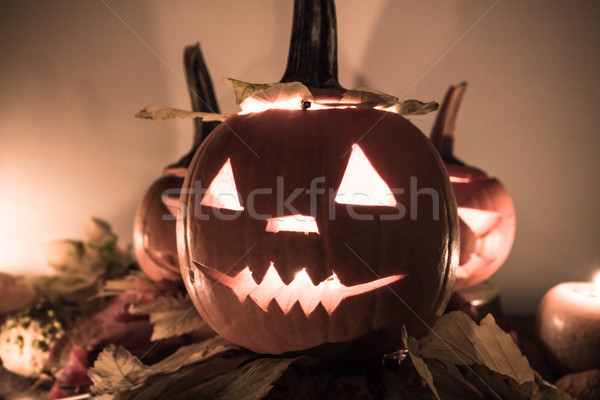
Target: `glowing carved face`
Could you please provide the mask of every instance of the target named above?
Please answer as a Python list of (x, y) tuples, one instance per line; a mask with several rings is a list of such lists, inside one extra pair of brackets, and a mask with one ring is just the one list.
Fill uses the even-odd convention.
[[(189, 212), (177, 224), (178, 253), (184, 282), (202, 318), (219, 334), (234, 343), (259, 353), (278, 354), (311, 349), (320, 354), (323, 349), (341, 354), (351, 349), (354, 355), (375, 355), (396, 349), (402, 345), (397, 333), (404, 325), (415, 336), (422, 335), (443, 311), (452, 287), (458, 252), (457, 244), (458, 228), (455, 204), (444, 165), (423, 133), (399, 115), (375, 110), (374, 109), (271, 110), (234, 116), (214, 130), (196, 153), (183, 186), (182, 205)], [(411, 183), (418, 180), (416, 190), (426, 188), (412, 199)], [(418, 211), (418, 218), (412, 218), (412, 211)]]
[[(266, 313), (270, 304), (274, 299), (284, 313), (288, 313), (296, 303), (299, 303), (306, 316), (310, 315), (320, 303), (329, 315), (336, 309), (343, 299), (375, 290), (397, 281), (406, 275), (400, 274), (374, 280), (368, 283), (346, 286), (341, 283), (334, 272), (325, 280), (315, 285), (303, 267), (289, 284), (283, 283), (272, 261), (260, 285), (253, 279), (249, 266), (233, 277), (194, 262), (199, 269), (216, 282), (231, 289), (242, 304), (247, 298), (251, 299)], [(396, 206), (397, 202), (390, 188), (373, 167), (360, 146), (354, 144), (341, 182), (335, 196), (335, 203), (368, 206)], [(245, 210), (241, 205), (231, 164), (231, 159), (227, 159), (209, 186), (200, 203), (205, 206), (234, 211)], [(275, 233), (284, 232), (313, 233), (319, 235), (319, 229), (314, 217), (298, 214), (266, 219), (266, 232)]]
[(515, 231), (515, 216), (512, 202), (508, 194), (500, 182), (473, 168), (454, 165), (449, 165), (448, 169), (458, 204), (458, 214), (460, 219), (461, 245), (460, 259), (455, 287), (458, 290), (478, 284), (488, 278), (504, 263), (511, 249)]

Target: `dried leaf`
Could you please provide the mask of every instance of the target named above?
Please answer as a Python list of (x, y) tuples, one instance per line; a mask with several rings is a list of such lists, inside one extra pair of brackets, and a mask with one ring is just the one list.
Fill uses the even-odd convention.
[(368, 107), (373, 108), (377, 107), (384, 108), (388, 108), (395, 105), (400, 101), (397, 97), (372, 89), (364, 87), (360, 87), (346, 91), (340, 100), (341, 103), (355, 104), (360, 107)]
[(406, 100), (398, 103), (395, 107), (396, 112), (402, 115), (422, 115), (438, 109), (439, 105), (437, 102), (429, 102), (425, 103), (417, 100)]
[(299, 82), (290, 82), (288, 83), (277, 83), (270, 85), (266, 88), (254, 92), (240, 103), (242, 110), (246, 112), (258, 112), (273, 108), (288, 109), (301, 109), (303, 102), (307, 101), (311, 102), (314, 101), (313, 95), (306, 86)]
[(92, 393), (96, 393), (101, 394), (124, 390), (141, 383), (141, 378), (152, 374), (153, 370), (145, 365), (129, 352), (122, 347), (111, 344), (101, 352), (94, 364), (93, 368), (89, 370), (88, 375), (93, 383), (91, 389)]
[[(180, 381), (189, 375), (190, 369), (185, 367), (194, 365), (188, 384), (193, 387), (211, 379), (218, 379), (234, 372), (236, 368), (251, 357), (252, 353), (241, 350), (220, 337), (216, 337), (206, 341), (182, 347), (165, 359), (150, 366), (145, 365), (137, 358), (120, 346), (110, 345), (98, 356), (93, 368), (89, 370), (89, 377), (95, 384), (90, 388), (95, 395), (111, 395), (115, 398), (127, 398), (139, 396), (143, 398), (155, 398), (158, 393), (165, 398), (174, 398), (167, 394), (175, 382), (176, 391), (185, 390), (186, 385), (181, 385)], [(236, 351), (225, 358), (216, 357), (232, 351)], [(212, 398), (207, 396), (200, 398)]]
[(452, 312), (441, 317), (432, 330), (421, 342), (420, 356), (424, 358), (436, 359), (446, 365), (466, 365), (481, 364), (494, 371), (512, 378), (520, 385), (534, 380), (534, 373), (527, 360), (508, 334), (501, 330), (496, 324), (492, 315), (488, 314), (478, 326), (469, 316), (461, 312)]
[(135, 283), (136, 277), (133, 272), (122, 278), (117, 279), (113, 279), (105, 281), (102, 287), (97, 291), (96, 297), (105, 297), (114, 296), (120, 294), (136, 294), (136, 288)]
[[(575, 400), (574, 398), (563, 390), (560, 389), (556, 386), (551, 384), (543, 379), (542, 379), (540, 375), (536, 373), (535, 378), (537, 385), (537, 389), (538, 389), (533, 398), (535, 400)], [(587, 381), (586, 383), (586, 387), (591, 387)], [(560, 382), (560, 380), (556, 383)]]
[(438, 362), (433, 362), (429, 361), (428, 365), (433, 377), (434, 382), (442, 399), (447, 400), (478, 400), (482, 398), (482, 393), (464, 377), (455, 365), (450, 365), (447, 367)]
[(173, 297), (159, 297), (148, 303), (135, 305), (129, 310), (135, 314), (148, 314), (151, 323), (153, 327), (152, 341), (183, 335), (204, 328), (205, 323), (196, 311), (193, 304), (189, 298), (181, 299)]
[(200, 118), (206, 122), (217, 121), (221, 122), (224, 121), (232, 115), (230, 114), (209, 113), (203, 112), (197, 112), (173, 108), (171, 107), (154, 104), (145, 106), (145, 107), (134, 116), (137, 118), (156, 120), (179, 119), (189, 119)]
[(184, 366), (196, 363), (210, 358), (216, 355), (232, 350), (239, 350), (239, 347), (236, 346), (219, 336), (215, 336), (202, 342), (181, 347), (173, 354), (152, 366), (153, 369), (159, 372), (166, 373), (176, 371)]
[(407, 350), (413, 365), (419, 374), (424, 380), (436, 398), (436, 399), (440, 400), (440, 397), (436, 388), (434, 384), (433, 377), (429, 369), (426, 364), (421, 357), (418, 356), (419, 352), (418, 343), (415, 338), (408, 336), (405, 326), (402, 327), (401, 337), (403, 344)]
[(244, 363), (250, 357), (248, 353), (238, 353), (227, 357), (219, 355), (203, 362), (188, 366), (169, 374), (151, 376), (143, 386), (115, 397), (120, 400), (152, 398), (156, 399), (185, 400), (193, 398), (217, 400), (258, 400), (266, 396), (271, 390), (274, 383), (283, 373), (295, 359), (289, 358), (260, 358)]
[(535, 382), (530, 381), (519, 384), (512, 378), (492, 370), (482, 365), (472, 365), (468, 367), (463, 367), (465, 378), (472, 384), (477, 387), (482, 394), (483, 398), (498, 399), (525, 400), (531, 399), (537, 388)]
[(153, 341), (183, 335), (194, 331), (200, 329), (204, 326), (204, 322), (199, 316), (195, 309), (191, 308), (192, 309), (150, 313), (150, 321), (153, 325), (153, 333), (150, 340)]
[(242, 81), (231, 78), (223, 77), (222, 79), (222, 83), (227, 86), (233, 88), (235, 93), (236, 99), (236, 104), (240, 104), (248, 97), (259, 91), (267, 89), (272, 85), (270, 84), (255, 84)]
[(189, 393), (202, 393), (202, 398), (210, 398), (216, 400), (246, 400), (261, 399), (269, 393), (273, 386), (273, 384), (296, 359), (292, 358), (260, 358), (225, 376), (221, 377), (215, 382), (209, 382)]

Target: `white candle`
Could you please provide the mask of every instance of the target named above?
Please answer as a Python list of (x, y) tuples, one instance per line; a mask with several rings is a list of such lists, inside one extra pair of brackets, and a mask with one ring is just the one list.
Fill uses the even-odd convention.
[(598, 273), (594, 282), (571, 282), (559, 284), (548, 291), (542, 300), (538, 310), (536, 327), (539, 340), (549, 356), (549, 360), (560, 374), (565, 373), (600, 368), (600, 273)]

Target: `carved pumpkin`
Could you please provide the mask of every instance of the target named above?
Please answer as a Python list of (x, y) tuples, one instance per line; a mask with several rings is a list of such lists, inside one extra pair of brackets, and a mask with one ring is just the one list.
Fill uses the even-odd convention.
[[(175, 233), (178, 196), (189, 164), (194, 153), (204, 138), (217, 124), (213, 122), (204, 122), (195, 119), (195, 136), (191, 151), (176, 163), (165, 168), (163, 175), (153, 183), (144, 196), (137, 210), (134, 223), (134, 246), (136, 257), (141, 269), (152, 279), (157, 281), (162, 280), (180, 281), (181, 277), (178, 259)], [(218, 112), (218, 107), (214, 95), (211, 81), (198, 44), (186, 47), (184, 55), (184, 62), (193, 110), (201, 112)]]
[(457, 112), (466, 87), (466, 82), (449, 89), (433, 129), (431, 138), (446, 164), (456, 199), (460, 221), (460, 260), (456, 275), (455, 291), (478, 284), (488, 278), (500, 268), (510, 253), (515, 233), (515, 214), (512, 201), (507, 191), (499, 181), (479, 169), (466, 165), (454, 157), (452, 150), (454, 138), (454, 129)]
[[(329, 356), (348, 354), (355, 356), (376, 355), (398, 349), (403, 324), (411, 335), (422, 336), (443, 311), (452, 287), (458, 252), (458, 230), (455, 203), (444, 165), (428, 139), (410, 122), (398, 114), (368, 108), (282, 109), (276, 101), (269, 110), (235, 115), (216, 128), (198, 149), (186, 176), (181, 199), (186, 216), (178, 221), (177, 240), (183, 279), (200, 315), (213, 329), (228, 340), (256, 352), (274, 354), (304, 351)], [(330, 63), (335, 59), (335, 32), (333, 2), (296, 1), (288, 71), (301, 60), (306, 69), (323, 64), (319, 57), (327, 56), (324, 74), (285, 73), (283, 81), (302, 80), (315, 94), (316, 100), (332, 101), (343, 91), (337, 83), (337, 66)], [(306, 13), (323, 6), (316, 14), (331, 18), (297, 18), (303, 6)], [(303, 44), (332, 46), (326, 50), (299, 51)], [(326, 36), (318, 41), (298, 40), (313, 31)], [(313, 26), (298, 26), (310, 20)], [(310, 54), (315, 60), (300, 58)], [(322, 27), (324, 21), (334, 25)]]
[(181, 278), (178, 261), (175, 230), (176, 221), (168, 207), (168, 201), (163, 201), (163, 195), (174, 189), (180, 188), (183, 183), (183, 177), (178, 174), (174, 174), (167, 169), (164, 175), (155, 181), (147, 191), (136, 213), (134, 224), (134, 246), (136, 257), (141, 269), (152, 279), (157, 281), (164, 280), (179, 281)]

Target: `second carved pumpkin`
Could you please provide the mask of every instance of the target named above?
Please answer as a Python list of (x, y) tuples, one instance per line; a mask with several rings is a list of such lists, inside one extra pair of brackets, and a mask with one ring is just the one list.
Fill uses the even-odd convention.
[(462, 97), (466, 88), (465, 82), (448, 90), (432, 132), (431, 138), (446, 164), (456, 199), (460, 221), (460, 261), (457, 269), (455, 291), (483, 282), (501, 267), (509, 255), (515, 235), (515, 213), (511, 198), (501, 182), (477, 168), (466, 165), (453, 156), (453, 147), (455, 120)]

